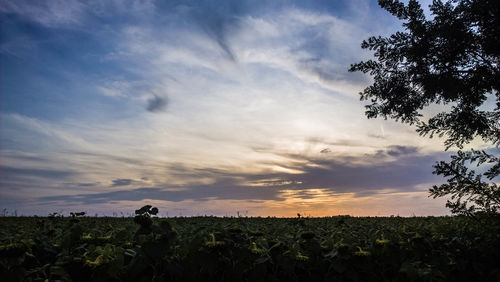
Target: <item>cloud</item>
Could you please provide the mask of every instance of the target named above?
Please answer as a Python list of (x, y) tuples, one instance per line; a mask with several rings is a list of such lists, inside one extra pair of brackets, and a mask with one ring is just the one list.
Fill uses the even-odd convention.
[(146, 107), (147, 111), (154, 113), (162, 112), (166, 110), (168, 103), (168, 99), (165, 97), (161, 97), (157, 95), (154, 95), (153, 97), (148, 100), (147, 105)]
[(112, 187), (123, 186), (127, 186), (131, 184), (132, 184), (133, 180), (131, 179), (116, 179), (111, 181), (114, 183), (111, 185)]
[(231, 47), (228, 38), (237, 27), (239, 23), (239, 16), (243, 13), (249, 12), (243, 9), (243, 4), (238, 1), (231, 1), (224, 3), (221, 5), (214, 5), (209, 2), (202, 1), (193, 6), (189, 10), (191, 16), (200, 28), (219, 45), (220, 49), (224, 52), (227, 58), (232, 61), (236, 61), (236, 56)]
[[(177, 202), (187, 200), (203, 201), (218, 200), (265, 200), (282, 201), (284, 191), (298, 191), (297, 197), (308, 199), (319, 189), (328, 194), (336, 194), (355, 193), (356, 197), (365, 197), (371, 195), (377, 195), (383, 191), (404, 192), (420, 192), (422, 185), (439, 182), (440, 178), (432, 175), (432, 165), (435, 160), (442, 158), (443, 154), (427, 155), (400, 155), (398, 159), (382, 158), (375, 154), (356, 159), (337, 157), (330, 159), (317, 159), (294, 155), (288, 157), (296, 159), (296, 163), (290, 165), (286, 168), (300, 171), (300, 173), (274, 172), (248, 173), (217, 169), (197, 169), (179, 166), (173, 166), (170, 170), (177, 169), (176, 174), (188, 176), (196, 175), (214, 179), (213, 183), (207, 184), (193, 182), (187, 185), (174, 186), (166, 183), (153, 187), (145, 187), (93, 194), (63, 195), (44, 197), (40, 199), (45, 202), (55, 201), (76, 202), (86, 204), (107, 203), (115, 201), (138, 201), (148, 199)], [(132, 179), (116, 179), (113, 186), (124, 186), (132, 183)]]
[(39, 163), (37, 164), (50, 162), (50, 159), (39, 154), (32, 153), (13, 150), (1, 150), (0, 152), (5, 165), (5, 159), (10, 159), (28, 162), (31, 163)]
[(39, 23), (48, 27), (67, 27), (70, 25), (79, 24), (84, 12), (84, 4), (75, 0), (62, 0), (32, 1), (15, 0), (13, 1), (8, 0), (2, 2), (0, 9), (1, 12), (6, 13), (12, 13), (17, 14), (25, 18)]
[(414, 146), (407, 146), (395, 145), (391, 145), (393, 146), (389, 146), (387, 150), (387, 154), (394, 157), (399, 157), (397, 156), (403, 155), (414, 154), (418, 152), (418, 148)]
[(260, 16), (241, 16), (237, 31), (232, 32), (229, 41), (240, 64), (247, 64), (258, 63), (263, 65), (272, 66), (293, 75), (298, 79), (308, 83), (316, 84), (344, 95), (355, 95), (361, 87), (355, 86), (368, 84), (367, 76), (356, 73), (346, 72), (350, 64), (364, 58), (360, 58), (360, 43), (362, 39), (368, 36), (367, 32), (353, 22), (321, 11), (305, 10), (288, 6)]
[(3, 180), (8, 179), (15, 178), (20, 179), (34, 177), (38, 178), (53, 179), (59, 180), (60, 179), (65, 179), (75, 175), (76, 173), (72, 171), (68, 170), (56, 169), (32, 168), (22, 168), (16, 167), (0, 166), (0, 173)]
[(43, 197), (39, 199), (43, 202), (63, 201), (67, 203), (102, 204), (117, 201), (140, 201), (149, 199), (153, 199), (159, 201), (165, 201), (178, 202), (187, 200), (204, 201), (209, 201), (212, 199), (220, 199), (224, 200), (233, 199), (249, 200), (254, 199), (260, 200), (264, 199), (280, 201), (277, 191), (273, 189), (253, 188), (255, 189), (242, 189), (241, 187), (213, 186), (200, 186), (195, 188), (183, 190), (172, 190), (154, 187), (147, 187), (102, 193), (71, 195), (63, 195)]
[(100, 184), (98, 183), (77, 183), (77, 186), (84, 187), (94, 187)]
[[(69, 29), (78, 29), (83, 30), (99, 21), (106, 22), (107, 28), (109, 28), (109, 23), (113, 21), (115, 16), (119, 15), (121, 23), (126, 22), (132, 19), (137, 19), (143, 17), (150, 19), (152, 14), (156, 8), (154, 0), (126, 0), (104, 1), (61, 0), (30, 1), (28, 0), (5, 0), (0, 7), (0, 12), (8, 14), (15, 14), (23, 19), (38, 23), (48, 28)], [(113, 24), (119, 24), (114, 21)]]
[(129, 93), (133, 90), (137, 91), (137, 89), (133, 89), (135, 85), (133, 85), (133, 83), (126, 81), (119, 81), (116, 80), (108, 82), (104, 85), (101, 85), (96, 87), (99, 92), (106, 96), (115, 97), (125, 97), (129, 96)]

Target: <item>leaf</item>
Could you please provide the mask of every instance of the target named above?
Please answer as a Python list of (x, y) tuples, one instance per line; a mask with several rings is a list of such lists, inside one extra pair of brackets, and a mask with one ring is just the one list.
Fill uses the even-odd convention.
[(159, 211), (158, 208), (154, 207), (148, 212), (152, 215), (156, 215), (158, 212)]

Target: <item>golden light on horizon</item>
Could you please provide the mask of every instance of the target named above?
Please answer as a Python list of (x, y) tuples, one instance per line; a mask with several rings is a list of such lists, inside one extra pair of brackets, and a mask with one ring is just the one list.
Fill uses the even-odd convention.
[(450, 214), (444, 205), (445, 199), (437, 199), (433, 201), (428, 201), (428, 191), (410, 192), (388, 192), (380, 194), (360, 196), (355, 193), (338, 193), (325, 189), (304, 189), (300, 190), (286, 189), (279, 192), (279, 199), (273, 200), (237, 200), (210, 198), (198, 201), (194, 200), (186, 200), (174, 202), (151, 199), (146, 199), (139, 201), (114, 201), (109, 203), (93, 206), (90, 210), (88, 205), (78, 204), (73, 205), (72, 209), (86, 211), (90, 214), (98, 213), (110, 215), (115, 212), (131, 213), (140, 206), (150, 204), (158, 207), (160, 211), (160, 216), (202, 216), (206, 215), (223, 216), (254, 216), (296, 217), (299, 212), (302, 216), (319, 217), (342, 215), (361, 216), (389, 216), (393, 215), (404, 216), (421, 216)]

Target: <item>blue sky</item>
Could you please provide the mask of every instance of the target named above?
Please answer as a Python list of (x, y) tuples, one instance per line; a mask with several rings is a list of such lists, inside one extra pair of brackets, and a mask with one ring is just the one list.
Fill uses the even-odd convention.
[(238, 211), (253, 215), (294, 216), (297, 212), (314, 216), (342, 214), (363, 215), (438, 215), (447, 213), (443, 199), (428, 199), (428, 187), (443, 180), (431, 174), (433, 163), (445, 157), (440, 140), (419, 137), (411, 127), (390, 121), (367, 119), (357, 93), (370, 84), (372, 78), (359, 73), (347, 73), (348, 65), (370, 57), (370, 53), (359, 48), (361, 41), (371, 35), (388, 35), (400, 29), (400, 23), (377, 5), (376, 1), (360, 0), (348, 1), (19, 1), (4, 0), (0, 6), (0, 207), (26, 214), (46, 214), (50, 212), (83, 210), (93, 213), (129, 212), (145, 203), (152, 203), (171, 215), (235, 215)]

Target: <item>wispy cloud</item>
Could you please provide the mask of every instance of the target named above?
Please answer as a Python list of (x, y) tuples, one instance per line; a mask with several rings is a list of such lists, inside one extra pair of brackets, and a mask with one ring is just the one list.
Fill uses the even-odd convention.
[(35, 2), (31, 1), (24, 1), (3, 1), (0, 10), (4, 13), (10, 14), (8, 13), (16, 14), (26, 19), (37, 22), (48, 27), (63, 27), (75, 24), (79, 24), (84, 12), (85, 7), (80, 1), (74, 0), (62, 1), (58, 0), (38, 1)]
[(116, 187), (117, 186), (126, 186), (130, 185), (133, 181), (132, 179), (116, 179), (111, 181), (114, 183), (110, 186)]
[(75, 172), (70, 170), (51, 169), (31, 168), (20, 168), (4, 166), (0, 166), (0, 172), (5, 181), (11, 178), (20, 178), (22, 179), (30, 177), (44, 178), (53, 179), (57, 179), (59, 180), (66, 179), (75, 174)]

